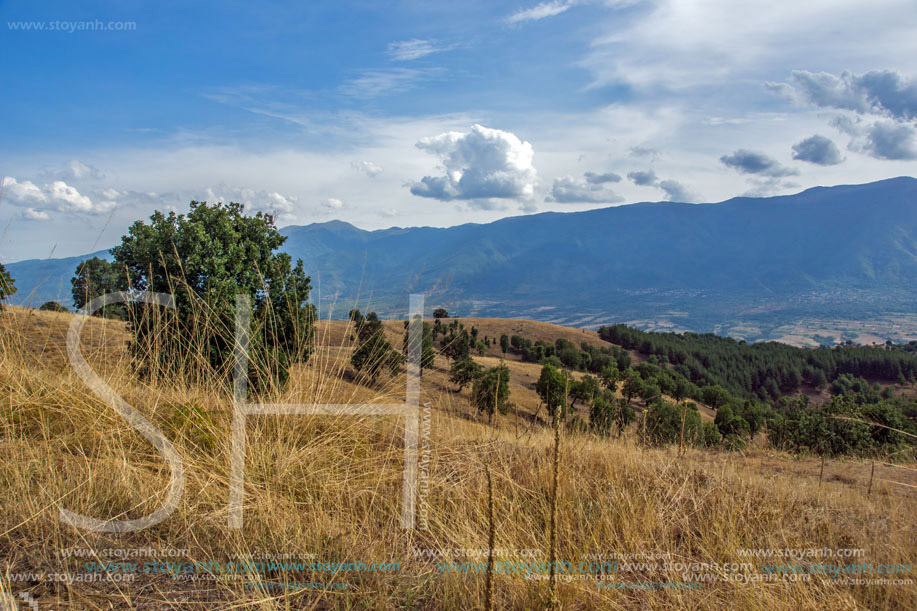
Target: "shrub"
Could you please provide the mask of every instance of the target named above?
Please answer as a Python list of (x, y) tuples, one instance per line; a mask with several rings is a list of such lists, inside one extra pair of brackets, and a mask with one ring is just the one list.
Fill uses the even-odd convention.
[(39, 310), (44, 311), (58, 312), (62, 313), (69, 312), (66, 308), (56, 301), (49, 301), (44, 303), (40, 306)]

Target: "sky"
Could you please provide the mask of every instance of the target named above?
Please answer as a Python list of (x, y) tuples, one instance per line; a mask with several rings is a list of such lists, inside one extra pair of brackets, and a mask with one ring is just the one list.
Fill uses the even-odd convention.
[(741, 195), (764, 196), (794, 193), (813, 186), (858, 183), (917, 173), (917, 9), (912, 0), (703, 0), (306, 2), (169, 1), (35, 2), (0, 0), (0, 178), (0, 261), (80, 255), (116, 245), (131, 223), (158, 210), (187, 211), (190, 201), (239, 201), (249, 210), (274, 212), (279, 227), (340, 219), (366, 229), (400, 226), (448, 226), (545, 211), (576, 211), (643, 201), (714, 202)]

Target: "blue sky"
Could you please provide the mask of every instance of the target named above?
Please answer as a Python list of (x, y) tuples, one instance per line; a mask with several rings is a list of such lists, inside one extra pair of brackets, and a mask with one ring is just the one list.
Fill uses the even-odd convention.
[(3, 119), (0, 260), (76, 255), (116, 244), (130, 222), (159, 209), (185, 210), (190, 199), (243, 201), (252, 210), (274, 210), (283, 226), (341, 218), (363, 228), (484, 222), (508, 215), (663, 200), (707, 202), (744, 194), (765, 195), (795, 192), (810, 186), (859, 182), (917, 173), (917, 9), (910, 0), (810, 0), (806, 2), (779, 0), (626, 0), (551, 2), (84, 2), (0, 2), (0, 109)]

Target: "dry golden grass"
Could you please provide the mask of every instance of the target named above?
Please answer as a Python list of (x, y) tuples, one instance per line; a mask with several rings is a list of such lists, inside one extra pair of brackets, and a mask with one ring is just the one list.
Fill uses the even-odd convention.
[[(87, 326), (83, 346), (108, 383), (167, 434), (184, 458), (187, 483), (178, 511), (159, 525), (131, 534), (101, 534), (75, 530), (58, 520), (58, 507), (101, 518), (139, 517), (157, 507), (166, 494), (169, 471), (161, 456), (63, 365), (63, 335), (69, 316), (10, 309), (2, 313), (0, 344), (0, 601), (27, 590), (46, 609), (469, 609), (485, 607), (485, 573), (441, 573), (437, 560), (487, 561), (453, 554), (441, 559), (416, 556), (413, 549), (487, 550), (489, 509), (484, 463), (492, 474), (495, 548), (547, 550), (552, 479), (553, 433), (549, 428), (512, 413), (488, 427), (448, 385), (445, 360), (424, 375), (422, 401), (431, 404), (428, 528), (405, 531), (400, 526), (402, 428), (395, 419), (372, 417), (249, 417), (244, 529), (227, 529), (231, 398), (225, 390), (142, 382), (132, 377), (123, 348), (124, 330), (115, 323), (93, 320)], [(862, 562), (917, 565), (917, 514), (913, 489), (881, 480), (867, 497), (868, 464), (833, 463), (820, 487), (809, 462), (770, 452), (742, 454), (640, 448), (630, 434), (616, 441), (565, 432), (562, 437), (557, 502), (558, 557), (576, 563), (591, 554), (668, 554), (669, 562), (755, 562), (737, 555), (738, 548), (863, 548)], [(750, 584), (722, 580), (723, 571), (701, 570), (715, 575), (698, 590), (599, 589), (593, 579), (559, 580), (558, 599), (563, 609), (917, 609), (916, 585), (851, 585), (779, 582)], [(247, 589), (239, 579), (177, 580), (168, 575), (138, 574), (134, 582), (65, 583), (39, 579), (13, 580), (24, 573), (81, 573), (80, 560), (62, 557), (62, 549), (188, 549), (190, 561), (225, 561), (254, 552), (310, 554), (323, 561), (399, 562), (398, 572), (270, 573), (250, 576), (249, 582), (317, 581), (349, 583), (348, 590), (298, 591)], [(310, 363), (297, 369), (278, 402), (390, 402), (404, 400), (404, 375), (371, 388), (357, 382), (347, 367), (348, 333), (320, 326), (317, 350)], [(498, 572), (493, 575), (493, 608), (542, 609), (548, 602), (548, 581)], [(682, 571), (641, 567), (614, 575), (619, 582), (682, 582)], [(531, 413), (521, 363), (513, 363), (513, 398)], [(176, 405), (194, 403), (207, 415), (202, 421), (176, 422)], [(401, 328), (389, 338), (401, 347)]]

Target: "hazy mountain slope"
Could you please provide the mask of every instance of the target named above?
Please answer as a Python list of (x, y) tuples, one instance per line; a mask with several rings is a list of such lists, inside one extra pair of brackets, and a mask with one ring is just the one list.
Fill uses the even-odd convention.
[[(341, 221), (283, 228), (288, 240), (283, 249), (303, 260), (325, 306), (336, 302), (335, 316), (344, 316), (357, 297), (386, 314), (405, 311), (409, 292), (427, 292), (429, 304), (444, 305), (464, 315), (521, 316), (581, 324), (673, 315), (681, 327), (708, 331), (724, 321), (751, 315), (787, 319), (818, 315), (867, 316), (880, 311), (913, 312), (917, 288), (917, 179), (904, 177), (867, 184), (810, 189), (795, 195), (766, 198), (737, 198), (716, 204), (645, 203), (572, 213), (547, 213), (507, 218), (488, 224), (469, 224), (448, 228), (413, 228), (364, 231)], [(41, 287), (56, 287), (62, 282), (52, 276), (58, 263), (19, 262), (7, 266), (26, 293), (40, 271)], [(78, 258), (59, 266), (68, 279)]]
[[(812, 189), (793, 196), (766, 198), (738, 198), (718, 204), (647, 203), (575, 213), (549, 213), (510, 218), (484, 225), (465, 225), (446, 229), (420, 228), (366, 232), (324, 224), (287, 228), (289, 253), (305, 258), (308, 268), (321, 277), (324, 297), (336, 292), (353, 298), (359, 277), (363, 279), (363, 295), (371, 292), (381, 305), (401, 305), (410, 290), (433, 291), (432, 300), (467, 308), (470, 301), (497, 302), (483, 308), (489, 314), (524, 312), (530, 316), (538, 307), (551, 306), (564, 312), (640, 303), (639, 308), (739, 310), (754, 306), (757, 300), (791, 301), (812, 291), (834, 292), (836, 304), (860, 304), (876, 297), (885, 302), (907, 300), (917, 277), (917, 179), (901, 178), (864, 185)], [(311, 252), (300, 250), (298, 244), (310, 244)]]
[(12, 298), (12, 302), (18, 305), (37, 307), (47, 301), (56, 301), (68, 307), (72, 306), (71, 280), (78, 265), (83, 261), (97, 256), (102, 258), (111, 259), (107, 249), (82, 256), (62, 258), (34, 259), (7, 264), (7, 268), (15, 280), (17, 292)]

